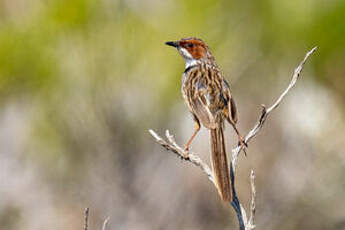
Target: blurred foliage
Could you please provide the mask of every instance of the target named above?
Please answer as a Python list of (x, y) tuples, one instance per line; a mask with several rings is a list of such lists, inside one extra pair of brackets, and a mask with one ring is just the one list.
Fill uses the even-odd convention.
[[(113, 200), (129, 207), (137, 203), (141, 212), (160, 209), (142, 198), (142, 191), (131, 182), (140, 180), (142, 166), (154, 171), (163, 160), (149, 139), (146, 130), (156, 127), (160, 129), (169, 128), (187, 130), (181, 123), (181, 111), (180, 77), (184, 67), (183, 61), (174, 50), (163, 45), (165, 41), (192, 36), (200, 37), (208, 43), (219, 64), (230, 80), (236, 95), (246, 106), (240, 104), (240, 109), (249, 113), (249, 108), (262, 102), (257, 98), (270, 98), (282, 89), (276, 83), (282, 72), (288, 76), (307, 50), (315, 46), (320, 47), (306, 67), (307, 76), (314, 82), (326, 88), (338, 100), (343, 118), (345, 93), (345, 0), (308, 0), (304, 1), (290, 0), (279, 1), (269, 0), (255, 1), (197, 0), (98, 0), (0, 0), (0, 98), (1, 112), (5, 115), (9, 105), (15, 105), (18, 116), (24, 114), (29, 131), (20, 148), (24, 162), (30, 162), (37, 167), (42, 180), (59, 196), (66, 200), (64, 206), (57, 201), (60, 210), (75, 208), (69, 206), (81, 189), (87, 187), (88, 180), (86, 171), (90, 168), (103, 177), (114, 176), (106, 184), (116, 183), (113, 188), (123, 188)], [(197, 201), (196, 206), (201, 205), (200, 213), (195, 213), (194, 220), (201, 223), (204, 229), (220, 225), (227, 226), (229, 213), (218, 207), (211, 201)], [(17, 206), (8, 205), (10, 211), (0, 210), (0, 224), (11, 227), (12, 219), (22, 218), (22, 213)], [(290, 224), (279, 229), (304, 228), (308, 225), (302, 215), (295, 215)], [(100, 199), (83, 194), (81, 199), (89, 199), (98, 204), (98, 211), (103, 210)], [(324, 214), (325, 226), (332, 226), (339, 221)], [(200, 229), (199, 224), (192, 227), (182, 219), (175, 227)], [(145, 166), (146, 158), (152, 151), (155, 165)], [(344, 168), (336, 168), (335, 173), (339, 181), (343, 181)], [(151, 220), (158, 222), (149, 229), (160, 229), (165, 225), (156, 220)], [(206, 216), (214, 221), (208, 224), (203, 222)], [(215, 210), (223, 213), (219, 216), (209, 214)], [(290, 212), (279, 220), (286, 222)], [(263, 88), (273, 94), (262, 95)], [(278, 226), (268, 224), (266, 229), (273, 229)], [(274, 198), (268, 198), (264, 201), (275, 203)], [(172, 175), (161, 175), (161, 180)], [(68, 196), (65, 190), (73, 188)], [(202, 192), (197, 198), (205, 198)], [(345, 189), (342, 182), (339, 189)], [(143, 211), (139, 207), (149, 207)]]
[[(121, 83), (136, 78), (136, 64), (143, 59), (157, 63), (163, 60), (176, 60), (161, 53), (163, 41), (193, 35), (204, 38), (214, 50), (226, 48), (220, 51), (225, 57), (229, 52), (240, 52), (236, 46), (254, 47), (265, 56), (266, 60), (273, 63), (279, 61), (276, 57), (290, 57), (315, 45), (319, 46), (321, 52), (313, 63), (318, 74), (313, 75), (335, 89), (343, 98), (345, 94), (342, 82), (344, 50), (345, 25), (342, 21), (345, 10), (345, 1), (285, 1), (281, 2), (271, 1), (248, 2), (214, 1), (182, 1), (159, 3), (152, 1), (93, 1), (89, 0), (57, 1), (35, 1), (31, 4), (20, 1), (1, 1), (0, 19), (0, 85), (1, 93), (7, 95), (14, 93), (35, 93), (39, 90), (60, 86), (68, 76), (63, 76), (64, 63), (60, 59), (74, 54), (66, 54), (79, 48), (85, 54), (79, 62), (95, 65), (87, 67), (94, 68), (88, 79), (94, 82), (109, 77)], [(158, 80), (170, 85), (179, 84), (177, 77), (166, 77), (170, 82), (157, 78), (157, 71), (152, 70), (142, 78), (146, 81)], [(169, 85), (161, 93), (174, 92)], [(148, 66), (142, 66), (142, 74), (147, 73)], [(70, 47), (61, 47), (65, 43)]]

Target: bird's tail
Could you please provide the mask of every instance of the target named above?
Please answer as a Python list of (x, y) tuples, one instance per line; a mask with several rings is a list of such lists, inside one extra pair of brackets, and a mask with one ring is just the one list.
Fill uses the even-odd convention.
[(224, 201), (229, 202), (232, 200), (231, 185), (227, 156), (225, 146), (223, 130), (223, 126), (219, 125), (216, 129), (210, 129), (211, 154), (211, 158), (212, 166), (214, 177), (217, 187), (219, 194)]

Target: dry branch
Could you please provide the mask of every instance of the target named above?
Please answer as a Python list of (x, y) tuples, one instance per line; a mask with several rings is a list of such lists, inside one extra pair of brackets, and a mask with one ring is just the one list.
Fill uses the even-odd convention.
[(89, 208), (86, 208), (84, 214), (84, 219), (85, 217), (84, 221), (85, 219), (84, 226), (84, 230), (88, 230), (88, 224), (89, 212)]
[[(84, 230), (88, 230), (88, 226), (89, 212), (89, 208), (85, 208), (84, 215)], [(106, 228), (110, 218), (108, 216), (104, 221), (101, 229), (104, 230), (106, 230)]]
[[(232, 159), (230, 167), (230, 176), (232, 184), (233, 202), (232, 200), (231, 204), (237, 214), (240, 228), (240, 230), (253, 230), (255, 227), (254, 223), (255, 209), (255, 201), (256, 193), (254, 181), (255, 177), (253, 169), (251, 171), (250, 178), (251, 188), (251, 192), (250, 215), (248, 220), (247, 216), (246, 211), (238, 200), (235, 188), (235, 172), (237, 164), (238, 157), (244, 145), (240, 145), (232, 149)], [(172, 152), (178, 156), (182, 159), (187, 161), (193, 164), (201, 169), (208, 177), (211, 182), (217, 187), (214, 180), (212, 171), (208, 165), (202, 161), (198, 154), (188, 151), (186, 151), (177, 144), (174, 138), (167, 129), (166, 134), (168, 142), (163, 139), (156, 133), (152, 130), (149, 130), (150, 134), (155, 138), (157, 142), (167, 150)], [(252, 129), (247, 134), (244, 139), (245, 144), (248, 144), (250, 140), (256, 136), (263, 126), (268, 116), (273, 110), (277, 108), (290, 90), (295, 84), (298, 79), (305, 64), (310, 55), (314, 53), (317, 48), (316, 46), (307, 53), (302, 61), (294, 71), (292, 78), (288, 86), (274, 103), (268, 109), (262, 104), (262, 111), (258, 121)]]
[(102, 230), (106, 230), (106, 228), (110, 218), (108, 216), (104, 221), (102, 226)]
[(149, 130), (150, 134), (155, 138), (158, 143), (162, 145), (165, 149), (172, 152), (182, 159), (187, 161), (193, 164), (201, 169), (208, 177), (211, 182), (216, 186), (213, 176), (213, 174), (209, 166), (201, 160), (201, 159), (197, 154), (190, 151), (185, 151), (184, 149), (177, 145), (173, 135), (170, 134), (169, 130), (166, 130), (166, 136), (169, 143), (167, 142), (163, 139), (156, 133), (152, 130)]
[[(248, 144), (251, 139), (256, 136), (261, 129), (266, 120), (267, 116), (275, 109), (279, 106), (281, 102), (285, 97), (290, 90), (295, 84), (297, 81), (306, 62), (310, 55), (314, 53), (317, 48), (318, 47), (315, 47), (312, 49), (307, 53), (302, 61), (294, 71), (292, 78), (288, 86), (275, 102), (274, 104), (267, 109), (266, 109), (265, 105), (261, 105), (262, 107), (262, 111), (260, 116), (259, 119), (256, 124), (248, 133), (245, 137), (244, 143)], [(239, 154), (244, 146), (238, 146), (232, 150), (232, 161), (234, 168), (234, 172), (236, 169), (236, 165)]]
[(250, 180), (251, 182), (251, 194), (252, 194), (251, 198), (250, 213), (250, 217), (247, 226), (252, 228), (253, 229), (255, 228), (254, 221), (255, 213), (256, 209), (256, 205), (255, 201), (256, 197), (255, 178), (255, 175), (253, 170), (251, 170)]

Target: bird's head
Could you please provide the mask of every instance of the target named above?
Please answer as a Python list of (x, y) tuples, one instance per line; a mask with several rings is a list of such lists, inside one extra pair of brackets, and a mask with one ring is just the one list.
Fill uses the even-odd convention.
[(208, 46), (200, 39), (193, 37), (189, 37), (191, 38), (184, 38), (180, 40), (176, 41), (171, 41), (164, 43), (167, 45), (175, 47), (184, 59), (186, 63), (186, 67), (199, 63), (204, 62), (214, 62), (214, 59), (209, 50)]

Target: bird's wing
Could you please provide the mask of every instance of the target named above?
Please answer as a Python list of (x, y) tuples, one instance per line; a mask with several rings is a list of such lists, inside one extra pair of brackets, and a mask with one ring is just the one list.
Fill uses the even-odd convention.
[(231, 122), (235, 124), (236, 124), (238, 120), (238, 116), (237, 109), (233, 96), (231, 95), (229, 83), (224, 79), (223, 82), (223, 94), (226, 99), (225, 99), (227, 102), (227, 118), (231, 124)]
[(212, 96), (211, 96), (206, 87), (202, 82), (198, 82), (195, 86), (194, 88), (194, 92), (191, 98), (191, 102), (190, 104), (194, 114), (197, 116), (203, 125), (204, 126), (209, 129), (213, 129), (217, 127), (216, 120), (216, 115), (213, 108), (212, 108), (214, 105)]
[(236, 124), (238, 120), (238, 115), (236, 105), (234, 100), (232, 96), (230, 99), (229, 109), (231, 113), (230, 112), (230, 116), (234, 124)]

